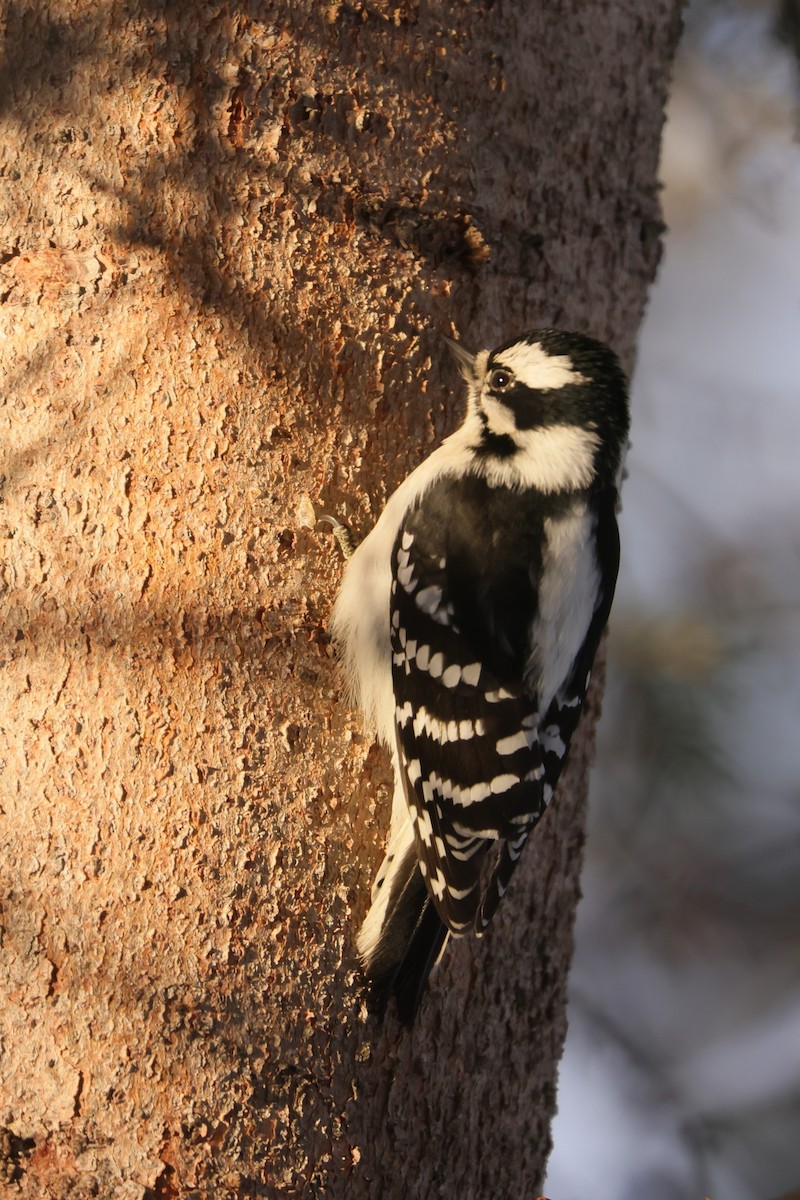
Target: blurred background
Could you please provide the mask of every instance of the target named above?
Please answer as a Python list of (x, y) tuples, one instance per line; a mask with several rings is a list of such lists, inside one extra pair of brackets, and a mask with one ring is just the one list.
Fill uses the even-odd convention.
[(633, 384), (634, 425), (622, 519), (623, 565), (611, 626), (607, 694), (591, 791), (590, 828), (570, 1000), (570, 1023), (546, 1194), (555, 1200), (774, 1200), (800, 1188), (800, 140), (800, 2), (706, 0), (690, 5), (674, 80), (662, 160), (667, 235), (659, 279), (652, 292)]

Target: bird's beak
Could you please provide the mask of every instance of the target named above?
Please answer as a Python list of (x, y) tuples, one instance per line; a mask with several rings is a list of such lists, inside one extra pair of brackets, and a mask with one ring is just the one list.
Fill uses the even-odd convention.
[(453, 339), (446, 335), (442, 335), (443, 339), (447, 345), (461, 373), (465, 379), (470, 381), (474, 379), (475, 359), (475, 355), (471, 353), (464, 347), (462, 343)]

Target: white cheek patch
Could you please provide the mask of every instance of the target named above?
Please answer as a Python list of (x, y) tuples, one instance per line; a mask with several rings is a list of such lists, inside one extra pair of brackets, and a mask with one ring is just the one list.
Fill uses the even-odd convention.
[(488, 458), (481, 465), (481, 472), (491, 486), (504, 486), (514, 489), (534, 488), (546, 493), (564, 490), (579, 490), (590, 485), (594, 477), (594, 458), (599, 442), (597, 434), (573, 425), (553, 425), (536, 429), (516, 431), (512, 437), (518, 448), (517, 453), (506, 458)]
[(481, 403), (481, 409), (486, 418), (488, 430), (493, 434), (501, 436), (505, 435), (513, 437), (517, 434), (516, 422), (512, 411), (502, 402), (489, 396), (483, 396)]
[(571, 384), (580, 384), (588, 382), (586, 378), (575, 370), (571, 359), (567, 355), (551, 356), (546, 353), (540, 343), (527, 344), (517, 344), (494, 358), (493, 369), (505, 367), (526, 387), (537, 390), (558, 389)]

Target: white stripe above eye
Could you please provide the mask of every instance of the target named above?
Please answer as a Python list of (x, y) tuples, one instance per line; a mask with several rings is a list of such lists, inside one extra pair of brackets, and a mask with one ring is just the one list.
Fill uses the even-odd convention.
[(532, 389), (541, 390), (561, 388), (570, 384), (578, 384), (588, 382), (585, 376), (576, 371), (570, 357), (566, 355), (549, 355), (538, 341), (530, 344), (519, 343), (494, 356), (492, 362), (492, 371), (504, 367), (508, 368), (520, 383)]

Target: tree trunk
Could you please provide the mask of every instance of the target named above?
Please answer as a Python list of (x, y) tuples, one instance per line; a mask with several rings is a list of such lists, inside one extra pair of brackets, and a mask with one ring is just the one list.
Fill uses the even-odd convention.
[(492, 345), (533, 325), (561, 324), (610, 340), (628, 365), (660, 246), (656, 167), (668, 73), (678, 30), (678, 0), (418, 2), (171, 4), (23, 0), (8, 6), (0, 126), (3, 239), (0, 274), (5, 400), (0, 411), (3, 503), (0, 509), (1, 703), (0, 1153), (9, 1194), (25, 1197), (436, 1197), (533, 1196), (545, 1165), (561, 1045), (595, 697), (567, 777), (487, 938), (450, 946), (411, 1033), (370, 1016), (353, 949), (389, 819), (389, 763), (346, 704), (325, 631), (341, 567), (328, 533), (303, 530), (294, 513), (304, 492), (366, 533), (393, 487), (461, 417), (461, 389), (438, 336), (456, 327), (470, 344)]

